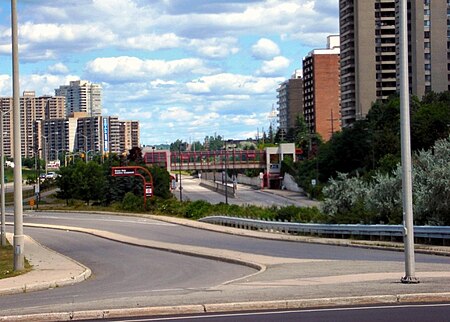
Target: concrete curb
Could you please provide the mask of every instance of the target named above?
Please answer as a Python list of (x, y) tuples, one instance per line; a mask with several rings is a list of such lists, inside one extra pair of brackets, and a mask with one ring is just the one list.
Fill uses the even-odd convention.
[(124, 317), (141, 316), (154, 316), (186, 314), (195, 314), (216, 313), (236, 311), (289, 310), (312, 308), (334, 307), (362, 305), (379, 305), (434, 302), (450, 302), (450, 293), (424, 293), (421, 294), (383, 295), (373, 296), (330, 298), (304, 299), (297, 299), (274, 301), (239, 302), (233, 303), (217, 303), (190, 305), (136, 308), (126, 309), (96, 310), (68, 312), (35, 314), (12, 316), (4, 316), (0, 317), (0, 321), (68, 321), (88, 319), (108, 319)]

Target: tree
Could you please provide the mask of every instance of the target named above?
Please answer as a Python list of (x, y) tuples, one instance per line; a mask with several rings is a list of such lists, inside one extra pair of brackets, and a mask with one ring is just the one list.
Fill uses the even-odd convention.
[(154, 195), (160, 197), (164, 199), (168, 199), (172, 197), (171, 193), (170, 192), (170, 175), (167, 170), (160, 167), (150, 167), (148, 169), (152, 175), (154, 188)]
[(441, 225), (450, 225), (450, 136), (446, 139), (438, 140), (432, 148), (427, 151), (423, 150), (418, 152), (414, 160), (413, 167), (413, 173), (414, 201), (415, 211), (414, 215), (417, 222), (422, 224)]
[(77, 194), (77, 186), (75, 181), (74, 170), (73, 166), (68, 167), (64, 167), (59, 170), (59, 175), (56, 179), (56, 184), (58, 188), (57, 194), (57, 198), (65, 200), (68, 206), (70, 200), (74, 198)]
[(445, 92), (440, 94), (430, 93), (425, 96), (419, 109), (417, 109), (411, 118), (411, 135), (412, 149), (415, 150), (428, 149), (433, 146), (436, 140), (441, 139), (445, 139), (450, 133), (450, 92)]
[(187, 143), (182, 141), (183, 140), (177, 139), (176, 141), (170, 144), (170, 151), (186, 151)]
[[(399, 224), (402, 219), (401, 189), (402, 179), (402, 169), (400, 163), (396, 170), (388, 176), (379, 172), (374, 175), (369, 183), (358, 177), (350, 177), (346, 174), (338, 174), (336, 179), (330, 178), (330, 184), (323, 191), (325, 198), (323, 210), (329, 214), (337, 222), (343, 218), (355, 220), (355, 214), (359, 214), (360, 218), (366, 222), (369, 217), (371, 222), (388, 222), (392, 224)], [(415, 223), (423, 225), (450, 225), (450, 136), (446, 139), (438, 140), (432, 148), (427, 151), (423, 150), (414, 154), (412, 171), (413, 181), (413, 194), (414, 206), (413, 211)], [(366, 212), (361, 212), (362, 208)]]
[(215, 136), (209, 136), (205, 137), (205, 142), (207, 142), (208, 146), (210, 151), (217, 151), (222, 149), (224, 145), (224, 139), (222, 136), (218, 135), (213, 135)]
[(144, 161), (142, 153), (142, 149), (139, 147), (133, 147), (133, 148), (129, 150), (129, 153), (127, 159), (134, 164), (139, 165), (144, 164)]
[(268, 139), (271, 144), (275, 143), (275, 135), (274, 130), (272, 124), (270, 124), (268, 132)]

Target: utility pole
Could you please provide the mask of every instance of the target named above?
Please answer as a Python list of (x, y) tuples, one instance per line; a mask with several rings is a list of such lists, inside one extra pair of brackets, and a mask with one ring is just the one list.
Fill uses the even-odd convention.
[(4, 138), (3, 119), (4, 115), (10, 112), (10, 110), (4, 111), (0, 109), (0, 150), (1, 156), (0, 163), (1, 161), (0, 169), (1, 169), (0, 173), (1, 179), (0, 177), (1, 187), (1, 246), (4, 247), (6, 246), (6, 227), (5, 222), (6, 218), (5, 209), (5, 185), (4, 178), (5, 174), (4, 169)]
[(180, 202), (182, 202), (182, 189), (181, 172), (182, 159), (181, 152), (181, 142), (179, 145), (179, 190)]
[(18, 41), (17, 0), (11, 0), (12, 47), (12, 60), (13, 82), (13, 142), (14, 146), (13, 150), (14, 160), (14, 235), (14, 271), (20, 271), (24, 269), (24, 245), (23, 224), (22, 171), (21, 143), (20, 114), (19, 77)]
[(339, 120), (336, 118), (334, 118), (333, 110), (331, 108), (330, 112), (331, 110), (331, 118), (327, 120), (331, 121), (330, 122), (331, 128), (331, 135), (333, 135), (334, 131), (334, 122)]
[(405, 275), (401, 280), (402, 283), (418, 283), (419, 281), (415, 276), (414, 234), (413, 219), (412, 196), (412, 176), (411, 153), (410, 130), (409, 88), (408, 57), (407, 0), (400, 0), (399, 15), (399, 30), (400, 74), (400, 104), (401, 148), (402, 178), (403, 221), (404, 229), (403, 228), (405, 259)]
[(227, 170), (228, 172), (227, 165), (227, 159), (228, 157), (227, 152), (228, 146), (227, 148), (227, 143), (228, 142), (224, 141), (225, 145), (225, 169), (224, 173), (225, 179), (224, 177), (225, 183), (225, 202), (228, 206), (228, 177)]

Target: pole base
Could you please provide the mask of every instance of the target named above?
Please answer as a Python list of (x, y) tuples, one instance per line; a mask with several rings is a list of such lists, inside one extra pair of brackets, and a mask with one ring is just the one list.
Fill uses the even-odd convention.
[(420, 283), (419, 279), (415, 277), (406, 276), (401, 278), (401, 283), (406, 284), (416, 284)]

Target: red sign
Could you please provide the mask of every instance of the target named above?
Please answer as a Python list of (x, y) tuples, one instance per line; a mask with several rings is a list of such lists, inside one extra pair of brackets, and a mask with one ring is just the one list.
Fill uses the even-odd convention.
[(153, 188), (151, 184), (146, 184), (145, 187), (145, 192), (146, 196), (151, 197), (153, 194)]

